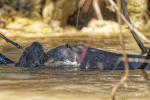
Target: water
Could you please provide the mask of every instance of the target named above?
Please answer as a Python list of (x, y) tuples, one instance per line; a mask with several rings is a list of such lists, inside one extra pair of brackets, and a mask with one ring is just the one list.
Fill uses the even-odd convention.
[[(74, 70), (50, 69), (51, 68), (31, 69), (15, 67), (13, 65), (4, 66), (0, 67), (0, 100), (110, 100), (110, 96), (112, 87), (118, 82), (123, 75), (125, 71), (83, 71), (79, 70), (75, 71)], [(79, 44), (86, 43), (93, 47), (95, 47), (115, 52), (121, 52), (121, 49), (119, 45), (117, 37), (113, 37), (109, 38), (107, 37), (104, 39), (100, 38), (80, 36), (75, 37), (66, 36), (62, 37), (30, 38), (23, 38), (17, 38), (16, 41), (25, 46), (29, 44), (34, 41), (40, 41), (44, 46), (46, 52), (51, 48), (55, 47), (61, 44), (68, 43), (77, 43)], [(142, 72), (139, 70), (134, 70), (130, 72), (129, 77), (127, 82), (121, 87), (119, 89), (117, 93), (117, 100), (150, 100), (150, 81), (146, 81), (143, 76)], [(21, 50), (17, 50), (12, 46), (4, 44), (0, 44), (1, 48), (0, 49), (3, 53), (12, 59), (17, 61), (22, 51)], [(139, 53), (139, 51), (135, 45), (135, 43), (130, 44), (133, 40), (129, 38), (126, 42), (127, 52), (130, 53)], [(150, 77), (150, 72), (147, 72), (149, 75)]]

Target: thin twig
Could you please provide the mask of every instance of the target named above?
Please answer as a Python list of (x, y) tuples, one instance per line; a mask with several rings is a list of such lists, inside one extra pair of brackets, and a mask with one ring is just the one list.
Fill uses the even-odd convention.
[(93, 7), (96, 14), (98, 18), (98, 19), (103, 21), (103, 18), (100, 7), (99, 6), (99, 1), (97, 0), (93, 0)]
[(80, 7), (77, 12), (76, 24), (76, 28), (78, 28), (79, 23), (79, 19), (81, 10)]
[(137, 62), (146, 63), (150, 63), (150, 60), (142, 58), (128, 58), (128, 61), (131, 62)]
[(81, 6), (82, 8), (86, 0), (80, 0), (78, 7), (80, 10)]
[(129, 68), (128, 63), (128, 59), (127, 55), (124, 51), (125, 51), (125, 45), (122, 31), (121, 24), (121, 20), (120, 13), (121, 15), (120, 11), (121, 7), (120, 6), (120, 0), (117, 0), (118, 9), (116, 13), (117, 13), (117, 18), (119, 25), (120, 32), (119, 36), (121, 47), (123, 51), (123, 56), (124, 60), (123, 59), (125, 68), (125, 74), (118, 83), (114, 86), (112, 90), (111, 95), (112, 100), (115, 100), (115, 97), (118, 89), (128, 78)]
[(79, 4), (78, 5), (78, 9), (76, 21), (76, 28), (78, 28), (79, 22), (79, 18), (81, 10), (82, 6), (83, 7), (86, 0), (80, 0)]

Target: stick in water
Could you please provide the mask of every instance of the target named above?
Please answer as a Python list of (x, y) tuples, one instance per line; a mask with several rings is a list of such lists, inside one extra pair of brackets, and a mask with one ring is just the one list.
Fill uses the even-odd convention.
[[(142, 52), (142, 54), (143, 54), (147, 53), (147, 49), (140, 40), (135, 31), (129, 27), (129, 29), (132, 35), (140, 48)], [(130, 20), (126, 6), (126, 4), (125, 0), (121, 0), (121, 7), (123, 11), (123, 14), (127, 21), (132, 25), (131, 20)]]
[(16, 47), (16, 48), (21, 49), (23, 48), (18, 44), (9, 39), (2, 34), (0, 32), (0, 37), (6, 41), (6, 42), (10, 43)]
[[(134, 37), (134, 38), (136, 41), (142, 52), (142, 54), (144, 54), (148, 52), (147, 48), (144, 47), (143, 43), (142, 43), (137, 35), (138, 34), (139, 35), (143, 34), (139, 32), (132, 24), (133, 23), (128, 22), (131, 21), (128, 19), (130, 18), (126, 16), (128, 15), (125, 16), (121, 13), (119, 11), (121, 19), (127, 24), (131, 32)], [(110, 5), (117, 11), (118, 11), (117, 5), (115, 4), (113, 0), (107, 0)], [(121, 5), (124, 5), (122, 7), (125, 7), (126, 5), (124, 0), (121, 0)], [(126, 10), (123, 8), (121, 8), (125, 11), (123, 12), (127, 12), (127, 10)], [(146, 39), (144, 40), (148, 41), (150, 40)]]

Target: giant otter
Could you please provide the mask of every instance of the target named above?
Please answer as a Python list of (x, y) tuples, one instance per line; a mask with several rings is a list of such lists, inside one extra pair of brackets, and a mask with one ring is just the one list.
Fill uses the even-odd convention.
[(44, 63), (44, 58), (46, 57), (44, 51), (44, 50), (41, 44), (37, 42), (33, 42), (30, 47), (25, 48), (24, 52), (23, 52), (21, 57), (20, 57), (19, 61), (16, 65), (16, 66), (31, 67), (38, 67), (43, 65)]
[[(49, 52), (45, 53), (44, 52), (43, 48), (40, 43), (36, 42), (34, 42), (31, 46), (27, 47), (20, 58), (19, 63), (18, 61), (17, 66), (28, 67), (37, 67), (41, 66), (50, 67), (56, 67), (70, 65), (70, 66), (75, 65), (73, 66), (78, 67), (81, 69), (92, 69), (111, 70), (122, 70), (124, 69), (124, 65), (121, 59), (123, 55), (119, 54), (101, 50), (95, 48), (87, 47), (83, 45), (67, 45), (69, 44), (59, 46), (55, 48), (50, 50)], [(138, 69), (142, 64), (141, 62), (129, 62), (130, 69)], [(138, 55), (128, 55), (129, 58), (145, 58), (144, 56)]]
[[(98, 69), (106, 70), (119, 69), (123, 69), (124, 65), (122, 61), (119, 59), (122, 57), (121, 54), (114, 53), (101, 50), (93, 48), (82, 46), (84, 45), (62, 45), (55, 48), (51, 50), (47, 53), (45, 55), (43, 48), (38, 42), (34, 42), (31, 46), (27, 47), (23, 53), (19, 61), (16, 65), (17, 66), (30, 67), (49, 66), (59, 66), (64, 64), (65, 65), (73, 65), (78, 66), (82, 69)], [(148, 53), (146, 57), (139, 55), (128, 55), (129, 58), (143, 58), (148, 59), (150, 58), (149, 56), (150, 50), (147, 49), (140, 40), (134, 31), (129, 26), (131, 33), (136, 41), (142, 52), (143, 53)], [(147, 66), (149, 67), (149, 64), (137, 62), (129, 62), (130, 69), (135, 69), (137, 68), (144, 69), (146, 65)], [(125, 0), (121, 0), (121, 6), (123, 10), (123, 13), (126, 19), (131, 23), (126, 7)], [(2, 57), (2, 61), (5, 61), (3, 55)], [(10, 42), (13, 44), (15, 43)]]

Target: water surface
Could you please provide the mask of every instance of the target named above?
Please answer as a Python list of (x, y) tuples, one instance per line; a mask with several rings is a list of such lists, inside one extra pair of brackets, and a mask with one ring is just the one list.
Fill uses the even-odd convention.
[[(31, 69), (16, 67), (13, 65), (6, 66), (0, 66), (0, 100), (109, 100), (111, 92), (112, 87), (117, 84), (117, 83), (123, 75), (125, 71), (98, 71), (100, 70), (94, 71), (83, 71), (79, 70), (75, 71), (73, 70), (51, 69), (52, 68)], [(67, 43), (80, 44), (89, 44), (90, 46), (114, 52), (121, 52), (121, 50), (118, 37), (113, 37), (109, 38), (107, 37), (103, 38), (82, 36), (78, 37), (64, 36), (65, 37), (60, 37), (26, 38), (18, 38), (15, 40), (24, 46), (30, 45), (34, 41), (38, 41), (44, 45), (45, 51), (47, 51), (59, 45)], [(150, 81), (146, 81), (143, 76), (142, 72), (139, 70), (130, 71), (129, 77), (127, 82), (118, 90), (117, 95), (117, 100), (150, 100)], [(17, 62), (18, 59), (22, 51), (15, 48), (9, 44), (6, 44), (3, 40), (0, 44), (1, 48), (0, 49), (1, 52)], [(127, 52), (134, 54), (139, 54), (140, 50), (137, 48), (136, 44), (133, 39), (127, 39), (126, 42)]]

